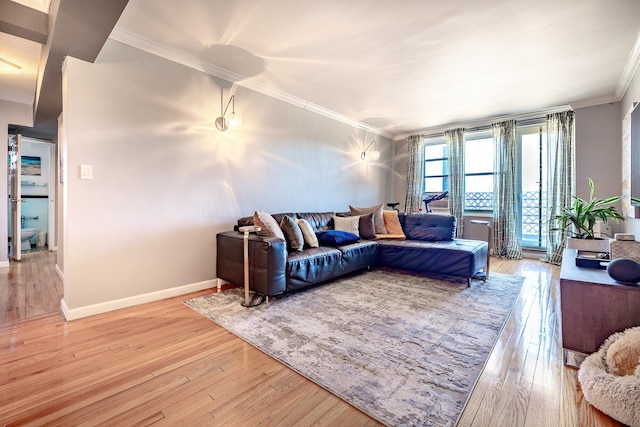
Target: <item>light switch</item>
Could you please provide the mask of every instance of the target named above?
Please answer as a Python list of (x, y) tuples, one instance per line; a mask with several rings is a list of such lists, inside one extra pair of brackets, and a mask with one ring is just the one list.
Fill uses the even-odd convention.
[(85, 180), (89, 180), (93, 179), (93, 176), (92, 165), (87, 165), (81, 164), (80, 167), (80, 178)]

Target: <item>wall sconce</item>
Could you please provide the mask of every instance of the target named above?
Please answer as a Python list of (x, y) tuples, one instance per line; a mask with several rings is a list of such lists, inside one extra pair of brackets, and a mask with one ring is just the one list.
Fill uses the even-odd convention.
[[(222, 108), (223, 103), (222, 94), (221, 95), (221, 116), (215, 120), (215, 125), (217, 129), (221, 131), (225, 131), (229, 128), (236, 128), (240, 127), (242, 123), (242, 119), (239, 115), (235, 113), (235, 103), (234, 101), (235, 95), (231, 96), (224, 110)], [(227, 114), (228, 109), (231, 104), (232, 108), (232, 112), (228, 115)]]
[(1, 58), (0, 59), (0, 74), (21, 74), (21, 67), (12, 63)]
[[(366, 161), (367, 157), (374, 162), (380, 158), (380, 152), (375, 149), (375, 140), (372, 140), (365, 148), (364, 141), (363, 144), (363, 150), (361, 153), (361, 159)], [(373, 144), (373, 150), (368, 153), (368, 155), (367, 156), (367, 151)]]

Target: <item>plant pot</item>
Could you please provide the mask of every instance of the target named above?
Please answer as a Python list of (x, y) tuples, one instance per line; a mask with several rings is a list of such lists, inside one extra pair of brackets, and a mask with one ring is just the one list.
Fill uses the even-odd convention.
[(580, 251), (599, 252), (603, 252), (607, 253), (610, 252), (610, 239), (587, 239), (567, 238), (567, 242), (566, 247), (572, 249), (576, 249)]

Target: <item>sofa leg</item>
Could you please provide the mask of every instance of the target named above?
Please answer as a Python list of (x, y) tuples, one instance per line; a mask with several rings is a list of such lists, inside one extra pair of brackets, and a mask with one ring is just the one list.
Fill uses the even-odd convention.
[(471, 285), (471, 278), (467, 278), (467, 284), (469, 288)]

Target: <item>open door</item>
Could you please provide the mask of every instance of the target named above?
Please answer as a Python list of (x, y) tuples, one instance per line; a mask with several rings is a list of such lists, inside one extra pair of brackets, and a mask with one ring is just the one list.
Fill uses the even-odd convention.
[(19, 134), (14, 136), (10, 136), (9, 143), (9, 174), (11, 198), (10, 200), (11, 212), (11, 237), (10, 258), (20, 262), (21, 258), (21, 204), (23, 201), (21, 197), (21, 135)]

